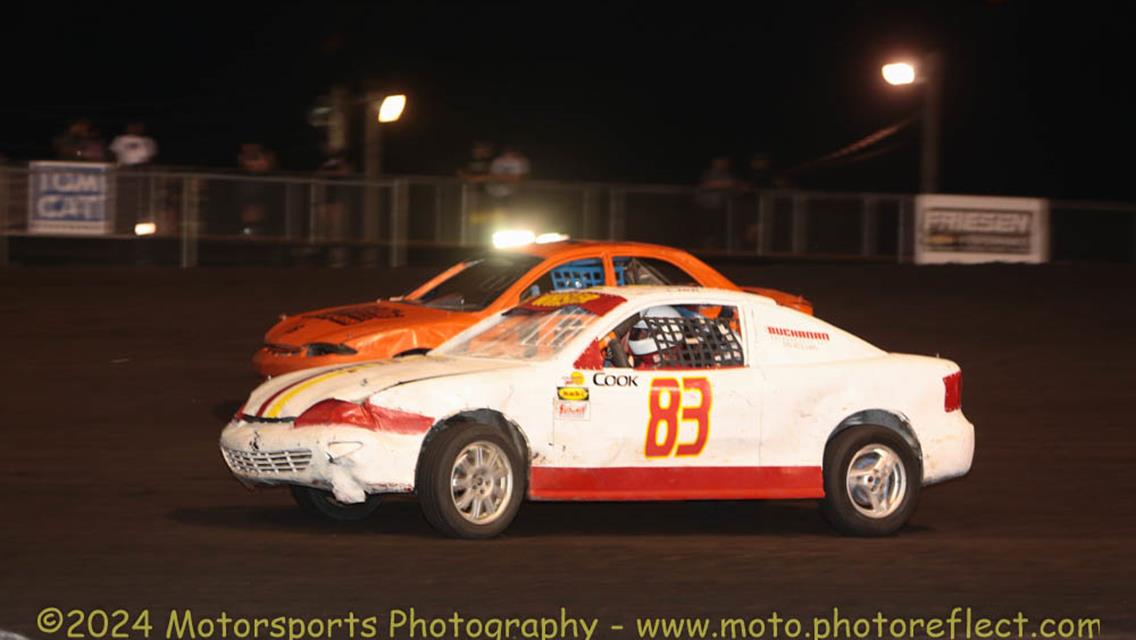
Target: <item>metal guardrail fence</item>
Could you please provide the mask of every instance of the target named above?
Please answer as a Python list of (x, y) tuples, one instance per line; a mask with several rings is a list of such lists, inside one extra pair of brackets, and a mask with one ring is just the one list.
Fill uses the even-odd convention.
[[(160, 247), (154, 251), (184, 267), (206, 264), (306, 262), (336, 266), (351, 264), (406, 264), (408, 251), (429, 248), (469, 248), (488, 245), (492, 231), (509, 228), (566, 233), (571, 237), (655, 242), (720, 256), (843, 257), (904, 261), (912, 256), (914, 200), (909, 194), (844, 193), (779, 190), (734, 192), (707, 198), (695, 186), (527, 181), (508, 194), (493, 194), (482, 185), (453, 178), (406, 176), (367, 181), (352, 177), (229, 174), (153, 169), (145, 171), (119, 171), (114, 177), (113, 223), (106, 235), (81, 237), (58, 245), (61, 252), (81, 251), (78, 240), (105, 240)], [(1104, 259), (1131, 260), (1136, 252), (1136, 205), (1052, 202), (1054, 259), (1094, 258), (1106, 244)], [(3, 166), (0, 171), (0, 265), (8, 261), (12, 241), (35, 243), (45, 236), (29, 232), (29, 169)], [(152, 221), (157, 233), (144, 239), (134, 236), (135, 224)], [(51, 250), (36, 252), (50, 258)]]

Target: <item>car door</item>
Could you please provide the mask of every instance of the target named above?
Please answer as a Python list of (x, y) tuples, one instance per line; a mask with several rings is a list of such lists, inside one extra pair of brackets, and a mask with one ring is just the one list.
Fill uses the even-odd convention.
[[(729, 316), (709, 318), (688, 309), (706, 309), (704, 304), (679, 305), (686, 313), (672, 329), (682, 324), (686, 349), (683, 357), (653, 368), (614, 365), (609, 358), (602, 369), (572, 372), (563, 387), (559, 388), (553, 435), (558, 467), (568, 468), (572, 478), (563, 480), (561, 497), (584, 499), (684, 499), (736, 497), (745, 485), (745, 469), (756, 468), (759, 459), (760, 375), (746, 361), (745, 320), (736, 307), (716, 306), (717, 313)], [(709, 330), (717, 332), (715, 344), (692, 344)], [(635, 317), (625, 318), (621, 325), (634, 321)], [(697, 346), (699, 357), (691, 357)], [(574, 487), (578, 495), (569, 495)]]

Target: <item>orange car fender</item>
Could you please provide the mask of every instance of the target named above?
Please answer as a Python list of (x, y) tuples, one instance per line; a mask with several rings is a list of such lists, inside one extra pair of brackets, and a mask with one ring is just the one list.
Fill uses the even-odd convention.
[(453, 336), (476, 322), (478, 318), (461, 318), (444, 321), (428, 323), (405, 327), (378, 335), (371, 341), (359, 344), (356, 348), (370, 357), (377, 359), (391, 358), (412, 351), (433, 349)]

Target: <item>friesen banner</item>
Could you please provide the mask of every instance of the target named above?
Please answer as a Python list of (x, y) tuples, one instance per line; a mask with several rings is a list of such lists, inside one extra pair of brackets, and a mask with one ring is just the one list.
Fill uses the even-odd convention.
[(39, 161), (29, 163), (29, 210), (28, 229), (29, 233), (54, 234), (95, 235), (109, 234), (113, 229), (114, 164), (105, 163)]
[(1042, 263), (1049, 259), (1049, 216), (1048, 203), (1045, 199), (927, 194), (916, 196), (915, 263), (920, 264), (955, 263), (1008, 262)]

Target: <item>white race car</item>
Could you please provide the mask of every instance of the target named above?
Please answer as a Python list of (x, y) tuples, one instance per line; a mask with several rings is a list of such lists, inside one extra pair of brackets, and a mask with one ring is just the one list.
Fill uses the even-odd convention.
[(247, 485), (287, 485), (304, 508), (338, 520), (370, 516), (384, 494), (415, 493), (430, 523), (445, 534), (476, 539), (497, 535), (510, 524), (523, 500), (819, 499), (825, 516), (838, 530), (855, 535), (884, 535), (898, 530), (913, 513), (921, 487), (967, 474), (973, 461), (974, 429), (961, 410), (961, 375), (958, 365), (945, 359), (887, 353), (818, 319), (749, 293), (686, 287), (622, 287), (547, 294), (481, 321), (426, 355), (301, 371), (274, 378), (259, 386), (220, 435), (221, 451), (234, 475)]

